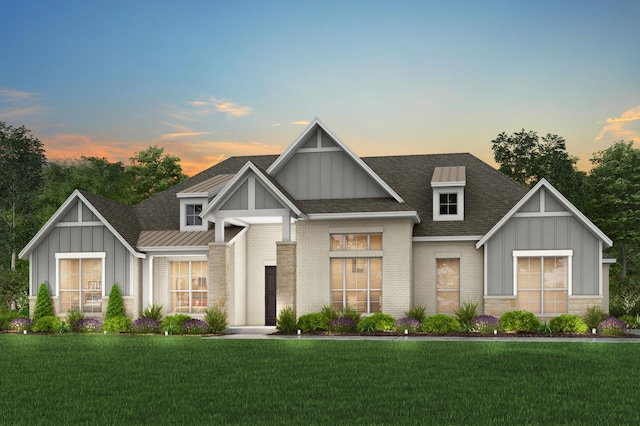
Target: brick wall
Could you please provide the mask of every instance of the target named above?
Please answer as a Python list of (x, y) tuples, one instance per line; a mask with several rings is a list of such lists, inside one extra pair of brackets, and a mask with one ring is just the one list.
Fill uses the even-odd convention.
[(460, 259), (460, 303), (478, 303), (478, 313), (483, 314), (484, 277), (483, 270), (484, 261), (482, 249), (475, 249), (475, 242), (415, 242), (413, 246), (413, 306), (422, 305), (426, 307), (426, 314), (431, 315), (436, 314), (437, 305), (436, 300), (436, 259)]

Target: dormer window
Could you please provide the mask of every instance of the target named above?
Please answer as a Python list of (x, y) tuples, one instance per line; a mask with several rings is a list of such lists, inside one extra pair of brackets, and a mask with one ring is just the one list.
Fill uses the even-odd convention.
[(185, 221), (185, 226), (202, 226), (202, 218), (199, 216), (202, 211), (202, 204), (186, 204)]
[(466, 184), (466, 170), (464, 166), (457, 166), (455, 167), (436, 167), (432, 176), (431, 185), (433, 193), (433, 221), (460, 221), (464, 220), (464, 188)]

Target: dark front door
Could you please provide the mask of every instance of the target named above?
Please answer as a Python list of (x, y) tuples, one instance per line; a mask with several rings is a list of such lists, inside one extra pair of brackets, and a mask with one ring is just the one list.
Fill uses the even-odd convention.
[(269, 325), (272, 326), (276, 324), (276, 266), (266, 266), (265, 269), (265, 325)]

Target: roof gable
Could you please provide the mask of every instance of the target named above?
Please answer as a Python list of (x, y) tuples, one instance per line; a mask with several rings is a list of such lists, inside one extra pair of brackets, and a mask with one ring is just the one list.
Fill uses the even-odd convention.
[[(538, 215), (548, 215), (569, 214), (573, 216), (584, 226), (603, 242), (606, 248), (611, 247), (613, 243), (611, 239), (607, 236), (568, 200), (544, 178), (543, 178), (499, 221), (493, 226), (491, 230), (480, 239), (476, 245), (478, 249), (494, 236), (511, 218), (518, 214), (523, 215), (537, 214)], [(546, 207), (549, 202), (549, 208)]]
[[(20, 253), (19, 257), (25, 259), (40, 243), (59, 222), (77, 222), (84, 223), (99, 222), (107, 228), (129, 251), (132, 255), (142, 258), (146, 256), (136, 251), (135, 246), (140, 231), (133, 208), (115, 201), (79, 190), (75, 190), (24, 248)], [(80, 202), (82, 210), (78, 213), (74, 212), (74, 208)]]
[[(201, 217), (206, 218), (209, 216), (208, 220), (213, 221), (211, 216), (215, 216), (217, 211), (224, 210), (242, 210), (247, 211), (273, 208), (277, 209), (286, 208), (296, 216), (302, 216), (302, 212), (289, 196), (270, 180), (259, 168), (249, 161), (242, 168), (214, 199), (212, 202), (207, 205), (201, 214)], [(253, 183), (250, 182), (252, 177), (254, 178)]]
[(279, 183), (298, 200), (319, 199), (379, 198), (388, 196), (400, 203), (404, 202), (398, 193), (353, 152), (317, 118), (316, 118), (286, 150), (283, 154), (276, 159), (267, 170), (267, 174), (276, 178)]

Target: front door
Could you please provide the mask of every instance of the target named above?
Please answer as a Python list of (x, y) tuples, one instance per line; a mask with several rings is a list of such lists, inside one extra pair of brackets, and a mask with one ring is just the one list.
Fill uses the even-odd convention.
[(276, 324), (276, 266), (265, 266), (265, 325), (272, 326)]

